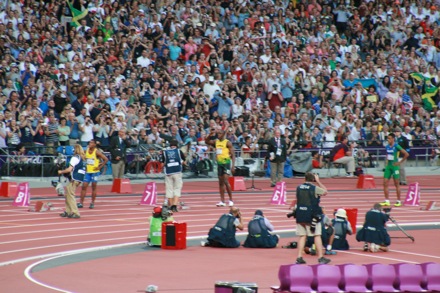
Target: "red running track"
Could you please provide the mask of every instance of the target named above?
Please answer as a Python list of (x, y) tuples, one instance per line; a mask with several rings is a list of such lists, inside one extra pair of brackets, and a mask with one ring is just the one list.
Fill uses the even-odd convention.
[[(148, 284), (157, 284), (162, 292), (213, 292), (214, 282), (220, 280), (233, 280), (257, 282), (261, 292), (268, 292), (269, 285), (277, 285), (277, 272), (279, 265), (294, 262), (296, 251), (284, 249), (256, 250), (241, 248), (233, 250), (224, 250), (194, 246), (181, 251), (158, 250), (84, 261), (35, 272), (29, 275), (46, 284), (64, 289), (68, 292), (135, 292), (144, 290)], [(0, 274), (5, 292), (15, 292), (29, 290), (36, 292), (53, 292), (48, 289), (35, 284), (23, 277), (23, 272), (27, 266), (49, 257), (64, 254), (78, 250), (129, 243), (143, 243), (148, 233), (148, 221), (152, 208), (139, 205), (140, 196), (115, 195), (98, 198), (95, 209), (90, 210), (86, 208), (81, 210), (82, 218), (78, 220), (58, 218), (64, 204), (62, 200), (54, 195), (52, 188), (30, 190), (33, 196), (47, 196), (58, 210), (41, 213), (32, 213), (23, 208), (11, 207), (11, 201), (0, 201)], [(390, 253), (372, 254), (361, 252), (361, 245), (351, 237), (352, 250), (332, 256), (332, 263), (407, 262), (439, 261), (440, 251), (436, 244), (440, 239), (436, 230), (407, 231), (417, 239), (413, 244), (408, 238), (394, 239)], [(209, 229), (227, 208), (217, 208), (213, 205), (218, 201), (217, 182), (185, 182), (183, 200), (190, 209), (175, 214), (175, 220), (188, 224), (188, 238), (199, 238), (206, 235)], [(329, 211), (339, 207), (357, 208), (359, 212), (357, 222), (361, 224), (366, 211), (383, 198), (382, 190), (355, 190), (356, 179), (325, 179), (324, 182), (331, 191), (328, 196), (322, 198), (322, 204)], [(249, 220), (256, 209), (262, 209), (278, 231), (295, 229), (295, 223), (285, 217), (287, 206), (277, 206), (268, 204), (272, 191), (267, 180), (257, 180), (255, 185), (263, 191), (234, 192), (235, 204), (240, 207), (245, 220)], [(440, 224), (440, 211), (423, 211), (418, 207), (402, 207), (392, 209), (392, 215), (402, 227), (427, 224)], [(436, 178), (431, 176), (410, 179), (420, 182), (422, 187), (422, 205), (431, 200), (439, 200)], [(302, 179), (292, 179), (287, 182), (289, 203), (294, 197), (294, 189)], [(99, 194), (110, 194), (110, 185), (101, 185)], [(133, 185), (133, 193), (140, 194), (143, 190), (143, 184)], [(404, 236), (402, 232), (396, 231), (390, 235)], [(159, 193), (164, 190), (163, 184), (158, 184)], [(308, 262), (313, 263), (317, 260), (309, 257)], [(281, 244), (287, 243), (290, 239), (282, 239)], [(401, 194), (406, 195), (406, 187)], [(381, 179), (376, 179), (378, 186)]]

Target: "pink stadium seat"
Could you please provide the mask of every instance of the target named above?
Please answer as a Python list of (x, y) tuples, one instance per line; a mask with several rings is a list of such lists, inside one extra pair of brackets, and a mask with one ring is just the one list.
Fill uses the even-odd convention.
[(426, 280), (427, 284), (426, 289), (431, 292), (439, 292), (440, 290), (440, 264), (436, 263), (429, 263), (424, 266), (424, 273)]
[(341, 277), (342, 275), (340, 270), (337, 266), (331, 265), (321, 265), (317, 267), (317, 272), (316, 276), (318, 284), (318, 288), (317, 288), (319, 292), (338, 292), (341, 290), (339, 286), (340, 285)]
[(281, 265), (279, 269), (278, 276), (280, 283), (280, 285), (276, 287), (272, 287), (272, 289), (275, 291), (273, 292), (278, 292), (289, 291), (290, 289), (290, 274), (291, 266), (293, 265)]
[(380, 264), (372, 264), (371, 267), (371, 274), (372, 290), (376, 292), (378, 291), (385, 292), (394, 292), (396, 291), (393, 285), (396, 279), (396, 272), (394, 266), (390, 265)]
[(291, 266), (290, 275), (290, 291), (293, 292), (308, 292), (313, 291), (312, 287), (311, 286), (314, 279), (314, 275), (312, 267), (305, 265), (293, 265)]
[(342, 269), (344, 289), (345, 292), (367, 292), (369, 291), (366, 286), (369, 278), (369, 275), (366, 267), (361, 265), (348, 264), (344, 266), (343, 265)]
[(423, 274), (422, 267), (417, 264), (408, 264), (404, 263), (395, 267), (396, 269), (397, 276), (399, 279), (399, 287), (400, 291), (405, 292), (420, 292), (424, 291), (421, 286), (423, 279)]

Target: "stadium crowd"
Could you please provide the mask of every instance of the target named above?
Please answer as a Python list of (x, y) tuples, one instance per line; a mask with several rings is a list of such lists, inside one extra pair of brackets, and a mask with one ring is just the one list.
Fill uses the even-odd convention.
[(248, 153), (259, 151), (273, 135), (275, 129), (279, 129), (288, 142), (288, 153), (300, 148), (332, 147), (344, 135), (359, 144), (382, 147), (388, 133), (398, 126), (414, 146), (436, 146), (440, 133), (439, 87), (440, 83), (440, 18), (438, 3), (424, 0), (385, 1), (271, 0), (254, 1), (236, 0), (187, 0), (183, 1), (113, 0), (55, 0), (29, 1), (7, 0), (0, 4), (0, 147), (72, 145), (78, 141), (85, 147), (93, 137), (105, 151), (120, 128), (126, 128), (134, 146), (144, 144), (160, 144), (171, 135), (183, 146), (189, 143), (202, 145), (213, 126), (227, 130), (226, 138), (236, 145), (244, 145)]

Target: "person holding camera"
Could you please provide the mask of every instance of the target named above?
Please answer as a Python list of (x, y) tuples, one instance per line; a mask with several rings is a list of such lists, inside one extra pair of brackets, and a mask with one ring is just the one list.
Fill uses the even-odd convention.
[(284, 98), (281, 92), (279, 92), (278, 88), (278, 84), (274, 84), (272, 85), (273, 91), (269, 93), (267, 98), (269, 102), (269, 106), (270, 110), (275, 111), (275, 108), (278, 107), (282, 107), (283, 101), (284, 103)]
[(382, 212), (382, 208), (380, 203), (375, 203), (372, 209), (366, 213), (365, 220), (362, 228), (357, 232), (356, 239), (359, 242), (365, 242), (363, 250), (366, 251), (376, 252), (380, 250), (385, 252), (389, 250), (389, 245), (391, 244), (391, 240), (389, 235), (386, 229), (386, 223), (390, 218), (388, 214), (391, 209), (384, 209), (385, 213)]
[(211, 228), (208, 234), (207, 242), (202, 241), (201, 245), (204, 246), (216, 247), (231, 248), (237, 248), (240, 246), (240, 242), (235, 238), (236, 231), (237, 229), (242, 230), (244, 229), (243, 221), (240, 210), (239, 208), (234, 206), (230, 208), (229, 214), (223, 214), (219, 219), (213, 228)]
[(296, 194), (297, 206), (295, 212), (297, 227), (296, 233), (299, 237), (298, 244), (298, 255), (296, 261), (297, 264), (304, 264), (306, 263), (302, 256), (303, 254), (308, 235), (314, 237), (314, 242), (318, 256), (318, 262), (321, 264), (326, 264), (330, 262), (330, 259), (323, 257), (323, 246), (321, 237), (322, 229), (321, 217), (323, 212), (319, 205), (321, 196), (325, 196), (327, 193), (327, 188), (321, 183), (317, 174), (307, 172), (305, 175), (305, 183), (304, 183), (297, 187)]
[[(400, 198), (401, 198), (400, 181), (400, 165), (405, 162), (409, 155), (407, 151), (400, 146), (396, 141), (396, 137), (394, 133), (389, 133), (387, 137), (388, 143), (386, 147), (386, 156), (384, 176), (384, 192), (385, 200), (379, 204), (383, 206), (390, 206), (389, 195), (389, 188), (388, 186), (390, 177), (393, 177), (394, 183), (396, 190), (397, 200), (394, 206), (399, 208), (402, 204)], [(399, 158), (401, 153), (404, 157)]]
[(281, 136), (281, 132), (278, 128), (274, 132), (274, 136), (269, 140), (268, 147), (268, 151), (271, 171), (270, 176), (271, 174), (271, 187), (275, 187), (276, 183), (282, 181), (283, 176), (284, 172), (284, 165), (286, 160), (287, 148), (287, 144), (285, 138)]
[(71, 174), (70, 182), (66, 188), (65, 202), (66, 204), (65, 211), (59, 215), (62, 217), (66, 217), (75, 219), (80, 218), (80, 213), (79, 213), (75, 197), (75, 191), (78, 186), (84, 181), (84, 177), (86, 172), (85, 167), (86, 166), (85, 159), (86, 161), (84, 150), (80, 144), (76, 144), (74, 147), (74, 154), (71, 159), (69, 163), (69, 167), (63, 170), (58, 170), (58, 175), (67, 174)]
[(272, 248), (276, 247), (279, 241), (279, 236), (269, 233), (274, 230), (273, 226), (270, 222), (263, 214), (262, 210), (256, 210), (253, 218), (248, 224), (248, 234), (246, 239), (243, 245), (244, 247), (253, 248)]
[(176, 139), (172, 139), (169, 143), (170, 147), (163, 151), (162, 155), (161, 160), (164, 164), (166, 195), (165, 195), (168, 201), (168, 207), (169, 205), (172, 212), (178, 212), (177, 207), (181, 193), (183, 182), (182, 177), (183, 165), (185, 161), (185, 156), (183, 152), (178, 148), (178, 142)]

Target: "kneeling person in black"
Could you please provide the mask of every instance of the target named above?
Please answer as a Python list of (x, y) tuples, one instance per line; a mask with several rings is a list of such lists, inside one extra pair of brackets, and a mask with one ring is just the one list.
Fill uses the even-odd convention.
[(389, 215), (382, 212), (382, 208), (380, 204), (376, 203), (371, 210), (366, 213), (365, 220), (363, 227), (357, 232), (356, 239), (359, 243), (361, 241), (365, 242), (364, 251), (370, 250), (371, 252), (375, 252), (378, 250), (384, 251), (388, 251), (391, 240), (385, 226), (386, 223), (389, 219)]
[(248, 235), (243, 245), (244, 247), (253, 248), (273, 248), (277, 246), (279, 239), (278, 235), (273, 235), (269, 232), (274, 230), (273, 226), (267, 218), (263, 216), (263, 212), (260, 210), (256, 210), (255, 214), (252, 220), (248, 224)]
[(202, 242), (202, 246), (222, 247), (229, 248), (236, 248), (240, 246), (240, 242), (235, 238), (236, 229), (243, 230), (244, 228), (243, 222), (239, 208), (235, 207), (231, 207), (230, 212), (221, 216), (214, 227), (210, 229), (208, 236), (207, 242)]

